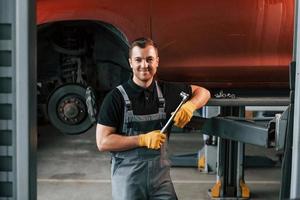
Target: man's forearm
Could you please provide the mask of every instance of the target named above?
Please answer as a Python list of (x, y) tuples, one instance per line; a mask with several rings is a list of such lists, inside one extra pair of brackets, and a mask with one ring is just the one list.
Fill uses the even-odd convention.
[(127, 150), (138, 147), (138, 136), (124, 136), (117, 134), (110, 134), (101, 139), (100, 143), (98, 146), (98, 147), (100, 151), (122, 151)]
[(202, 107), (207, 103), (210, 98), (210, 92), (204, 88), (197, 86), (192, 86), (193, 90), (192, 98), (190, 100), (196, 107), (198, 109)]
[(100, 151), (121, 151), (130, 149), (134, 148), (138, 146), (138, 136), (124, 136), (117, 133), (116, 132), (116, 128), (114, 127), (106, 126), (98, 123), (96, 129), (96, 140), (97, 146)]

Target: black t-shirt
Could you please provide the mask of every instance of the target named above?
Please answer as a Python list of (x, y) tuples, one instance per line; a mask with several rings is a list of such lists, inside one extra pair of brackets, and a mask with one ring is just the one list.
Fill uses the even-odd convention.
[[(158, 112), (159, 102), (156, 89), (154, 80), (148, 88), (143, 88), (135, 84), (131, 79), (123, 85), (124, 88), (130, 100), (132, 105), (133, 113), (137, 115), (142, 115), (153, 114)], [(117, 128), (117, 133), (121, 133), (123, 123), (124, 109), (124, 100), (119, 90), (116, 88), (108, 93), (104, 99), (98, 115), (98, 123), (103, 125)], [(192, 91), (190, 85), (183, 83), (179, 83), (158, 81), (159, 86), (165, 99), (165, 111), (167, 115), (167, 120), (170, 116), (171, 112), (175, 111), (182, 99), (180, 92), (184, 92), (189, 94), (191, 97)]]

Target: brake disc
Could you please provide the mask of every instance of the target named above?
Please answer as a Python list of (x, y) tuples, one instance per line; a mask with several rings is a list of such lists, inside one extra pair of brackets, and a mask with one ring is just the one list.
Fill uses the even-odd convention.
[(74, 135), (72, 134), (77, 134), (82, 133), (89, 129), (93, 123), (90, 119), (87, 112), (87, 108), (85, 102), (85, 93), (86, 89), (83, 86), (75, 84), (67, 84), (69, 85), (64, 85), (54, 90), (49, 97), (47, 107), (48, 115), (49, 119), (53, 126), (54, 126), (59, 130), (64, 133)]

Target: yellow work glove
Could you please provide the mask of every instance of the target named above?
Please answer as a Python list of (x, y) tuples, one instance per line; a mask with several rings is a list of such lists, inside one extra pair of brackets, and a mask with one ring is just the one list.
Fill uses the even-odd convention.
[(144, 146), (151, 149), (159, 149), (164, 142), (165, 142), (166, 136), (165, 134), (160, 133), (160, 130), (156, 130), (145, 134), (142, 134), (138, 135), (138, 142), (139, 146), (143, 147)]
[(196, 109), (196, 106), (190, 101), (186, 101), (188, 102), (184, 103), (176, 114), (174, 118), (174, 125), (180, 128), (182, 128), (189, 122), (193, 115), (193, 113)]

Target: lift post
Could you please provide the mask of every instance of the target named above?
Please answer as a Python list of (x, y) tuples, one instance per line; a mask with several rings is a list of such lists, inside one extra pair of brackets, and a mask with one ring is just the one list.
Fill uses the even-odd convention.
[(292, 163), (291, 169), (290, 198), (293, 199), (299, 199), (300, 197), (300, 192), (299, 188), (300, 180), (300, 36), (300, 16), (299, 12), (300, 8), (300, 4), (299, 1), (295, 0), (295, 21), (294, 46), (294, 50), (293, 54), (294, 58), (293, 60), (296, 60), (296, 65), (294, 81), (295, 89), (294, 97), (293, 95), (294, 101), (294, 115), (293, 130)]
[[(210, 101), (211, 105), (217, 104), (222, 105), (221, 110), (221, 116), (209, 119), (204, 125), (202, 131), (203, 134), (212, 135), (219, 137), (218, 141), (217, 176), (216, 184), (213, 187), (209, 192), (209, 195), (214, 199), (248, 199), (250, 196), (250, 190), (247, 186), (244, 179), (244, 161), (245, 147), (244, 143), (248, 143), (266, 147), (270, 146), (269, 140), (270, 142), (269, 128), (262, 124), (262, 120), (258, 120), (258, 123), (248, 121), (244, 118), (245, 114), (245, 106), (285, 106), (289, 104), (289, 97), (279, 97), (281, 98), (274, 97), (262, 98), (256, 97), (258, 98), (239, 98), (227, 100), (218, 99)], [(265, 123), (269, 122), (268, 118)]]

